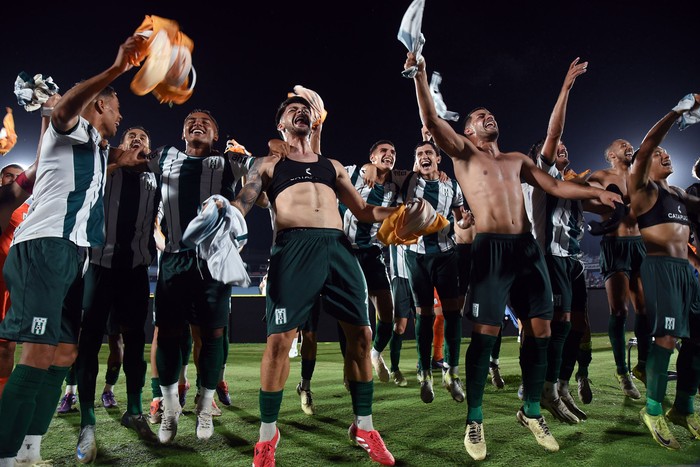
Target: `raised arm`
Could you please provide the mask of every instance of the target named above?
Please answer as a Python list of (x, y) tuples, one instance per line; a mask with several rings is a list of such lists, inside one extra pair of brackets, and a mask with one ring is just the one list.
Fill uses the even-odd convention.
[(414, 54), (409, 52), (405, 63), (404, 68), (409, 68), (413, 66), (417, 66), (417, 72), (414, 78), (416, 93), (421, 119), (426, 129), (432, 136), (436, 145), (449, 155), (453, 157), (465, 158), (474, 152), (474, 148), (465, 137), (456, 133), (449, 123), (438, 116), (429, 86), (426, 69), (425, 61), (422, 57), (421, 62), (417, 62)]
[(79, 83), (65, 93), (63, 97), (53, 110), (51, 117), (51, 122), (56, 129), (64, 132), (69, 130), (77, 124), (80, 115), (86, 106), (95, 99), (102, 90), (123, 73), (133, 67), (132, 62), (136, 61), (139, 46), (145, 39), (141, 36), (134, 35), (128, 38), (120, 47), (114, 63), (107, 69), (93, 77)]
[(547, 163), (551, 165), (555, 162), (558, 147), (564, 128), (565, 118), (570, 91), (577, 77), (586, 72), (587, 68), (588, 62), (579, 63), (580, 58), (578, 56), (570, 65), (567, 74), (549, 120), (546, 138), (541, 153)]

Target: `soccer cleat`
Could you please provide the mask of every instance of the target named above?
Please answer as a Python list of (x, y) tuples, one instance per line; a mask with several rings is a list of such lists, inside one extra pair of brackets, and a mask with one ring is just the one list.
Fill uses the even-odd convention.
[(121, 419), (121, 424), (125, 427), (134, 430), (142, 440), (152, 442), (156, 442), (157, 438), (148, 424), (146, 417), (142, 414), (135, 415), (125, 412)]
[(443, 370), (444, 366), (444, 359), (436, 360), (432, 358), (431, 359), (431, 369), (438, 369)]
[(163, 412), (163, 406), (162, 399), (156, 399), (151, 401), (150, 405), (149, 414), (149, 422), (152, 424), (157, 424), (161, 423)]
[(184, 408), (186, 402), (186, 398), (188, 391), (190, 388), (190, 384), (191, 383), (187, 382), (184, 384), (178, 384), (178, 393), (179, 401), (181, 408)]
[(540, 402), (541, 407), (547, 409), (556, 419), (569, 424), (575, 424), (579, 423), (579, 418), (568, 409), (560, 397), (553, 399), (543, 396)]
[(666, 418), (672, 423), (676, 425), (681, 426), (687, 429), (695, 439), (700, 439), (700, 418), (696, 413), (688, 414), (682, 414), (676, 411), (675, 406), (672, 406), (666, 413)]
[(359, 429), (355, 423), (354, 423), (349, 427), (348, 434), (351, 440), (352, 441), (363, 448), (369, 455), (372, 460), (383, 465), (392, 466), (395, 464), (395, 460), (393, 456), (386, 447), (378, 431), (374, 430), (368, 431)]
[[(376, 357), (372, 354), (371, 360), (375, 371), (380, 381), (385, 383), (390, 381), (390, 374), (388, 369), (384, 361), (382, 354), (378, 353)], [(371, 353), (374, 354), (374, 349)]]
[(84, 464), (92, 462), (96, 458), (97, 450), (95, 435), (95, 425), (87, 425), (81, 428), (76, 449), (76, 459), (79, 463)]
[(560, 398), (568, 410), (576, 417), (580, 420), (586, 420), (588, 415), (579, 408), (578, 408), (574, 401), (573, 397), (571, 395), (568, 390), (564, 391), (561, 388), (559, 391)]
[(464, 443), (467, 453), (475, 460), (481, 460), (485, 459), (487, 453), (485, 439), (483, 431), (483, 424), (478, 422), (473, 422), (467, 425), (465, 434)]
[(431, 403), (434, 399), (433, 383), (432, 374), (430, 370), (428, 371), (423, 371), (421, 375), (420, 388), (420, 394), (421, 400), (425, 403)]
[(226, 381), (220, 381), (216, 387), (216, 391), (219, 401), (226, 406), (231, 406), (231, 400), (228, 385)]
[(646, 387), (646, 369), (642, 370), (639, 366), (640, 365), (635, 365), (632, 370), (632, 375), (637, 379), (643, 382), (643, 383)]
[(196, 411), (197, 420), (196, 423), (196, 432), (197, 438), (201, 440), (205, 440), (210, 439), (214, 432), (214, 429), (212, 415), (212, 408), (208, 408), (200, 411)]
[(494, 386), (498, 389), (504, 389), (505, 383), (500, 373), (500, 369), (498, 365), (489, 365), (489, 374), (491, 378), (491, 382), (493, 386)]
[(391, 372), (390, 377), (391, 375), (391, 378), (397, 386), (402, 387), (406, 387), (408, 384), (408, 382), (400, 370), (396, 370), (395, 372)]
[(254, 451), (254, 459), (251, 467), (275, 467), (275, 451), (280, 439), (280, 433), (278, 428), (275, 435), (272, 440), (257, 442)]
[(176, 436), (179, 418), (182, 409), (178, 408), (177, 410), (164, 410), (158, 434), (159, 441), (163, 444), (168, 444), (172, 442)]
[(299, 383), (296, 388), (297, 393), (300, 397), (301, 401), (301, 405), (302, 411), (306, 414), (311, 416), (315, 414), (315, 407), (313, 402), (311, 390), (302, 389), (301, 383)]
[(654, 416), (647, 413), (646, 407), (643, 407), (640, 412), (640, 418), (652, 434), (653, 439), (661, 446), (671, 450), (676, 450), (680, 449), (680, 445), (676, 439), (675, 439), (670, 430), (663, 415), (658, 415)]
[(625, 396), (629, 397), (633, 399), (640, 399), (641, 395), (631, 379), (629, 371), (622, 375), (616, 373), (616, 377)]
[(451, 395), (454, 400), (458, 402), (463, 402), (465, 398), (465, 394), (459, 377), (455, 374), (451, 374), (447, 368), (444, 368), (443, 371), (443, 381), (442, 379), (443, 386)]
[(77, 403), (77, 397), (74, 393), (69, 393), (64, 395), (61, 401), (57, 410), (57, 414), (65, 414), (71, 412), (78, 411), (75, 407)]
[(577, 376), (577, 387), (578, 396), (580, 400), (583, 404), (590, 404), (593, 396), (590, 384), (591, 382), (588, 377), (581, 376)]
[(103, 392), (101, 398), (103, 406), (107, 409), (112, 408), (118, 407), (117, 401), (116, 401), (114, 393), (111, 391), (105, 391), (107, 392)]
[(543, 416), (531, 418), (526, 416), (522, 407), (517, 413), (516, 417), (520, 424), (530, 429), (530, 430), (535, 436), (537, 442), (549, 452), (557, 452), (559, 449), (559, 445), (552, 435), (547, 425)]

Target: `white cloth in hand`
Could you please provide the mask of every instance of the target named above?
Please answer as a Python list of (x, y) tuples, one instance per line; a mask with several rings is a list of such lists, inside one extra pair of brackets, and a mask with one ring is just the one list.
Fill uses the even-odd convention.
[(700, 122), (700, 107), (693, 109), (696, 103), (694, 95), (692, 93), (683, 97), (679, 102), (672, 110), (675, 112), (682, 112), (681, 116), (676, 121), (681, 131), (694, 124)]
[(440, 72), (434, 71), (431, 78), (430, 87), (431, 92), (435, 105), (435, 107), (439, 117), (445, 119), (445, 120), (458, 121), (460, 117), (458, 113), (447, 110), (447, 108), (439, 88), (442, 78)]
[[(404, 15), (397, 36), (398, 40), (404, 44), (409, 51), (415, 54), (416, 60), (420, 62), (422, 59), (421, 55), (423, 47), (425, 43), (425, 38), (421, 31), (424, 6), (426, 0), (413, 0)], [(407, 78), (414, 78), (417, 72), (417, 65), (403, 70), (402, 75)]]

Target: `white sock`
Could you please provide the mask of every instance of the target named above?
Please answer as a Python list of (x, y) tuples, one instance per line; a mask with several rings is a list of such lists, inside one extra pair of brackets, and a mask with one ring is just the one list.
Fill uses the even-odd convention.
[(16, 458), (18, 462), (27, 463), (33, 463), (41, 460), (40, 448), (41, 448), (42, 435), (26, 435), (18, 452)]
[(77, 385), (67, 385), (65, 394), (75, 394), (77, 391)]
[(0, 467), (13, 467), (17, 464), (16, 463), (15, 457), (12, 457), (8, 458), (0, 458)]
[(371, 358), (375, 359), (379, 357), (380, 356), (380, 352), (379, 352), (373, 347), (372, 346), (371, 353)]
[(490, 357), (490, 362), (492, 366), (499, 366), (499, 358), (496, 358)]
[(356, 416), (356, 424), (358, 428), (366, 431), (370, 431), (374, 430), (372, 419), (372, 414), (365, 416)]
[(169, 410), (173, 410), (179, 412), (181, 409), (179, 401), (178, 388), (178, 383), (174, 383), (168, 386), (160, 385), (163, 396), (163, 404), (164, 412)]
[(261, 422), (259, 434), (259, 442), (269, 441), (273, 439), (277, 431), (276, 422), (268, 423)]
[(211, 409), (212, 406), (215, 389), (208, 389), (203, 387), (197, 392), (200, 396), (196, 407), (196, 411), (200, 411), (206, 408)]

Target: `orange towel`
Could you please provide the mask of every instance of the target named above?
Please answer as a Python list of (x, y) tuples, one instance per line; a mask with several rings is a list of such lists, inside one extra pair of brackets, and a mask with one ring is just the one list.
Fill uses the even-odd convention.
[(433, 221), (427, 226), (405, 234), (399, 235), (399, 232), (403, 232), (405, 225), (412, 220), (407, 218), (406, 213), (407, 204), (401, 204), (398, 209), (383, 221), (377, 233), (377, 239), (386, 245), (395, 244), (399, 244), (408, 245), (417, 243), (419, 238), (424, 235), (428, 235), (439, 231), (450, 225), (449, 222), (443, 215), (436, 213)]
[(3, 127), (0, 131), (0, 155), (4, 156), (13, 148), (17, 141), (17, 135), (15, 132), (15, 126), (11, 108), (7, 107), (6, 110), (7, 113), (3, 119)]

